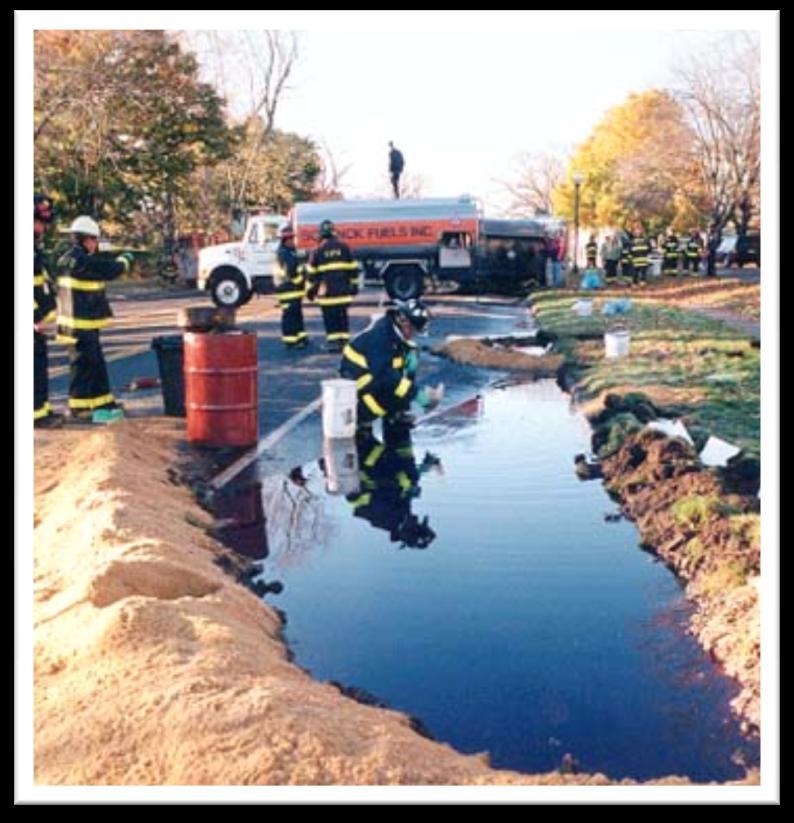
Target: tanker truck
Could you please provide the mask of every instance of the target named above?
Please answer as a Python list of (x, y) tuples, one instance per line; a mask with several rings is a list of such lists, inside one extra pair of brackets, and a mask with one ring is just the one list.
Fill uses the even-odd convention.
[(279, 230), (290, 223), (294, 229), (299, 256), (305, 261), (319, 242), (319, 225), (325, 220), (333, 221), (338, 236), (349, 245), (367, 283), (381, 283), (391, 298), (404, 299), (420, 296), (428, 287), (448, 283), (475, 290), (543, 282), (546, 246), (559, 229), (559, 222), (548, 219), (491, 221), (484, 218), (475, 200), (467, 195), (456, 198), (389, 200), (358, 200), (296, 203), (288, 216), (261, 214), (249, 217), (242, 240), (200, 250), (198, 287), (208, 291), (216, 305), (234, 307), (244, 304), (255, 294), (272, 293)]

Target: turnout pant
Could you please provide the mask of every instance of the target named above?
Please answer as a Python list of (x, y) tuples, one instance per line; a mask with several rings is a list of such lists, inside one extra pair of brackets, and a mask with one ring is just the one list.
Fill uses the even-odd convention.
[(115, 398), (111, 392), (106, 364), (102, 351), (99, 331), (79, 331), (74, 333), (76, 342), (69, 346), (70, 380), (69, 397), (69, 409), (74, 412), (98, 409), (113, 403)]
[(304, 327), (304, 322), (302, 310), (302, 301), (299, 297), (298, 299), (280, 301), (282, 312), (281, 322), (282, 334), (282, 341), (288, 346), (296, 345), (307, 338), (307, 334)]
[(342, 341), (344, 343), (350, 339), (348, 312), (348, 303), (331, 305), (321, 305), (326, 334), (326, 338), (329, 343)]
[(633, 266), (634, 274), (634, 283), (645, 282), (647, 281), (647, 274), (648, 266)]
[(48, 359), (47, 340), (44, 334), (34, 331), (34, 421), (50, 414), (52, 410), (48, 401)]
[(617, 277), (617, 270), (618, 260), (613, 260), (607, 259), (605, 262), (605, 276), (608, 280)]
[(663, 273), (670, 275), (676, 275), (678, 267), (678, 257), (669, 257), (665, 256), (663, 260)]

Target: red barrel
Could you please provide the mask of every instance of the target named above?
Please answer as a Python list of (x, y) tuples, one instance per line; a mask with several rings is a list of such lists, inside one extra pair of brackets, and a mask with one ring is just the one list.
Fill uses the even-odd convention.
[(184, 338), (185, 398), (187, 421), (187, 438), (190, 443), (221, 447), (226, 446), (245, 447), (255, 445), (258, 439), (257, 414), (257, 338), (255, 333), (235, 331), (226, 333), (204, 333), (186, 332)]

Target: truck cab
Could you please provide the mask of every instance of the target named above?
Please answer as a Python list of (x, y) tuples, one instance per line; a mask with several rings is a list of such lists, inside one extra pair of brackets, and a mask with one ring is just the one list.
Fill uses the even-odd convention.
[(214, 304), (220, 307), (235, 308), (248, 302), (254, 294), (268, 294), (274, 291), (273, 279), (280, 229), (289, 223), (286, 217), (274, 214), (255, 214), (248, 218), (241, 241), (205, 247), (199, 251), (199, 265), (198, 288), (209, 292)]

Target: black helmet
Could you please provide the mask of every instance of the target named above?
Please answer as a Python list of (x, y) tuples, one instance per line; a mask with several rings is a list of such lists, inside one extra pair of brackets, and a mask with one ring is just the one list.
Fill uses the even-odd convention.
[(333, 222), (329, 220), (324, 220), (320, 225), (320, 237), (324, 239), (329, 238), (334, 236), (335, 232), (335, 228)]
[(51, 223), (54, 219), (54, 214), (51, 200), (47, 197), (41, 194), (34, 194), (34, 220), (38, 220), (45, 223)]
[(426, 331), (430, 318), (429, 311), (419, 298), (413, 298), (406, 300), (394, 300), (390, 302), (388, 310), (390, 314), (407, 318), (417, 332), (421, 333)]

